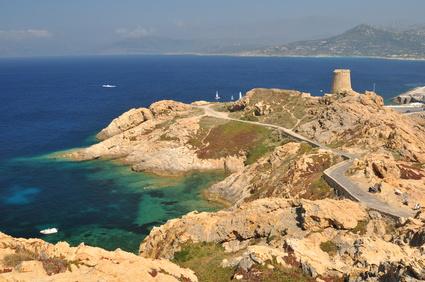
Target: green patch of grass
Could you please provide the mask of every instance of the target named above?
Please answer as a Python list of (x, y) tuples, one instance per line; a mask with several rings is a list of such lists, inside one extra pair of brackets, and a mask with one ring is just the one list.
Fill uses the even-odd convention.
[[(276, 260), (269, 262), (265, 265), (254, 265), (250, 271), (246, 272), (242, 270), (236, 270), (236, 268), (222, 268), (220, 265), (223, 259), (229, 259), (235, 256), (235, 254), (229, 254), (224, 252), (224, 248), (217, 244), (204, 242), (200, 243), (194, 243), (185, 245), (180, 252), (175, 253), (173, 261), (175, 263), (182, 267), (193, 269), (200, 282), (224, 282), (233, 281), (232, 278), (235, 273), (242, 274), (244, 278), (240, 281), (255, 281), (274, 282), (279, 281), (283, 282), (302, 281), (300, 282), (314, 281), (314, 279), (305, 276), (300, 269), (296, 267), (292, 268), (285, 267), (277, 263)], [(267, 268), (267, 264), (273, 265), (273, 269)]]
[(259, 118), (256, 116), (255, 116), (251, 113), (247, 114), (246, 114), (240, 117), (242, 118), (239, 119), (243, 120), (257, 122), (259, 121)]
[(320, 249), (325, 252), (329, 254), (331, 256), (335, 256), (337, 254), (338, 248), (336, 244), (334, 242), (330, 241), (325, 241), (320, 244)]
[(297, 121), (288, 111), (284, 110), (284, 111), (281, 110), (277, 112), (273, 112), (272, 114), (262, 117), (261, 122), (272, 124), (280, 126), (287, 128), (292, 128), (296, 125)]
[[(255, 149), (255, 147), (265, 142), (270, 134), (271, 130), (262, 126), (255, 125), (234, 121), (231, 121), (212, 128), (202, 143), (206, 145), (199, 149), (197, 153), (199, 158), (206, 159), (215, 159), (228, 156), (237, 155), (242, 151), (244, 152), (248, 152)], [(260, 149), (257, 153), (261, 151)]]
[(322, 199), (332, 197), (333, 191), (332, 189), (325, 180), (321, 174), (319, 177), (312, 182), (309, 188), (311, 195), (312, 196), (308, 198), (313, 200), (317, 199)]
[(205, 282), (230, 281), (234, 273), (235, 269), (231, 268), (222, 268), (220, 265), (223, 259), (230, 256), (224, 252), (224, 248), (214, 243), (209, 243), (201, 242), (203, 243), (188, 244), (182, 248), (180, 252), (175, 253), (173, 261), (175, 263), (182, 267), (189, 268), (193, 270), (200, 281)]
[(300, 148), (298, 152), (298, 154), (300, 154), (301, 155), (310, 153), (314, 149), (310, 144), (306, 143), (300, 143)]
[(367, 226), (369, 222), (368, 220), (361, 220), (357, 223), (356, 227), (351, 230), (352, 233), (362, 235), (366, 234), (367, 230)]
[(260, 144), (248, 152), (246, 161), (245, 162), (246, 165), (249, 165), (253, 163), (261, 157), (267, 153), (271, 151), (271, 147), (266, 145), (267, 144)]

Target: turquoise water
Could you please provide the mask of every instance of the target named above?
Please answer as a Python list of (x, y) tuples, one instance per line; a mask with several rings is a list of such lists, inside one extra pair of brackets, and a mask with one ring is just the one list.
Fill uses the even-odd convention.
[[(193, 210), (204, 211), (215, 211), (218, 205), (202, 200), (202, 189), (223, 177), (222, 173), (194, 173), (188, 176), (177, 178), (167, 178), (133, 172), (128, 167), (108, 161), (96, 161), (79, 163), (52, 159), (48, 156), (10, 160), (2, 177), (5, 182), (12, 183), (2, 193), (0, 198), (2, 219), (2, 226), (12, 226), (9, 233), (17, 236), (40, 237), (39, 230), (51, 227), (59, 228), (60, 233), (41, 237), (49, 242), (66, 241), (73, 245), (77, 245), (82, 242), (112, 250), (118, 248), (136, 252), (140, 243), (153, 226), (159, 226), (171, 218), (178, 217)], [(19, 181), (15, 180), (16, 172), (21, 172)], [(8, 232), (7, 228), (2, 232)]]
[[(198, 100), (213, 100), (217, 89), (224, 100), (255, 87), (297, 89), (318, 95), (329, 90), (333, 68), (351, 68), (354, 89), (361, 91), (372, 88), (375, 82), (377, 91), (387, 99), (416, 86), (425, 85), (425, 61), (396, 61), (354, 58), (252, 58), (230, 57), (174, 56), (106, 56), (101, 57), (39, 58), (24, 58), (0, 59), (0, 231), (19, 237), (39, 237), (52, 242), (65, 240), (75, 245), (81, 242), (110, 249), (120, 248), (136, 252), (139, 245), (151, 228), (193, 210), (215, 210), (219, 207), (202, 200), (201, 190), (224, 176), (219, 173), (196, 174), (183, 178), (162, 178), (131, 171), (125, 167), (115, 163), (98, 161), (78, 163), (48, 158), (55, 152), (89, 145), (95, 142), (94, 135), (118, 115), (131, 108), (145, 106), (162, 99), (171, 99), (187, 102)], [(59, 234), (43, 236), (38, 231), (48, 227), (59, 227)], [(101, 84), (115, 84), (116, 88), (102, 88)]]

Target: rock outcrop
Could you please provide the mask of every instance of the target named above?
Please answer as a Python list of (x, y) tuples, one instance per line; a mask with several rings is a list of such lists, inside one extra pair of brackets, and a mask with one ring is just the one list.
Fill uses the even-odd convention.
[(39, 239), (18, 239), (0, 233), (0, 281), (162, 281), (199, 281), (192, 270), (182, 268), (164, 259), (155, 260), (144, 258), (119, 250), (111, 252), (98, 248), (81, 245), (77, 247), (70, 247), (66, 242), (60, 242), (55, 245), (47, 243)]
[(425, 103), (425, 87), (418, 87), (399, 95), (392, 99), (393, 102), (399, 104), (419, 103)]
[(234, 204), (244, 201), (250, 201), (261, 198), (268, 197), (301, 198), (316, 199), (328, 197), (332, 197), (332, 191), (321, 178), (323, 171), (332, 165), (337, 162), (338, 158), (328, 151), (320, 149), (315, 149), (306, 144), (290, 142), (280, 146), (276, 147), (272, 153), (265, 156), (256, 162), (245, 167), (241, 170), (232, 174), (222, 181), (211, 186), (208, 190), (210, 195), (214, 195)]
[[(412, 242), (418, 242), (418, 244), (400, 243), (400, 235), (405, 231), (398, 232), (390, 221), (385, 220), (376, 212), (367, 212), (360, 204), (349, 201), (329, 200), (311, 201), (305, 200), (293, 201), (275, 198), (266, 198), (236, 206), (227, 210), (214, 213), (191, 213), (179, 219), (171, 220), (159, 228), (154, 228), (151, 233), (140, 246), (141, 256), (155, 258), (172, 258), (182, 247), (199, 242), (214, 242), (223, 246), (227, 252), (236, 254), (234, 258), (223, 261), (222, 266), (235, 266), (247, 271), (254, 265), (264, 264), (268, 261), (275, 261), (285, 266), (300, 269), (309, 276), (325, 278), (336, 277), (358, 277), (360, 282), (367, 277), (383, 277), (391, 274), (392, 266), (398, 267), (400, 276), (418, 279), (424, 279), (423, 267), (425, 266), (425, 259), (423, 251), (418, 245), (423, 246), (421, 231), (417, 231), (410, 236)], [(420, 220), (415, 226), (425, 224)], [(406, 230), (407, 226), (399, 230)]]
[(126, 112), (121, 115), (115, 119), (104, 129), (95, 136), (99, 140), (104, 140), (123, 132), (136, 126), (140, 124), (145, 121), (149, 120), (153, 118), (152, 112), (148, 109), (144, 108), (140, 108), (136, 109), (133, 108)]
[(409, 207), (415, 210), (425, 206), (425, 166), (395, 159), (393, 155), (378, 153), (372, 153), (354, 162), (354, 166), (350, 169), (351, 176), (354, 181), (358, 183), (363, 183), (365, 188), (379, 184), (382, 191), (373, 196), (380, 198), (384, 201), (394, 206), (405, 207)]
[(370, 151), (383, 150), (398, 154), (407, 161), (418, 162), (425, 162), (425, 128), (417, 127), (414, 121), (393, 110), (384, 108), (382, 98), (374, 93), (359, 94), (355, 92), (348, 92), (344, 94), (326, 96), (319, 100), (320, 106), (310, 110), (306, 118), (307, 122), (300, 123), (296, 131), (317, 141), (335, 147), (350, 151), (358, 155), (364, 154)]
[(171, 175), (182, 174), (196, 170), (204, 171), (209, 170), (221, 170), (236, 171), (242, 168), (245, 157), (240, 155), (231, 155), (218, 158), (200, 158), (197, 153), (197, 149), (190, 143), (200, 129), (201, 112), (190, 105), (168, 100), (153, 103), (148, 109), (143, 108), (130, 110), (116, 119), (98, 134), (98, 139), (104, 140), (87, 148), (74, 150), (60, 155), (64, 157), (79, 161), (99, 159), (114, 159), (131, 166), (134, 171), (145, 171), (159, 174)]

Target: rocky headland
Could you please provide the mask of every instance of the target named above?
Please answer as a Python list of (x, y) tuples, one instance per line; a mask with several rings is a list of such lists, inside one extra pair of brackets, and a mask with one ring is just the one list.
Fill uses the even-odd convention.
[[(51, 245), (35, 239), (27, 240), (0, 235), (0, 281), (30, 280), (40, 274), (40, 281), (61, 280), (79, 280), (85, 272), (93, 275), (93, 279), (108, 277), (113, 281), (132, 276), (133, 281), (255, 281), (279, 281), (289, 279), (300, 281), (425, 281), (425, 219), (423, 211), (425, 203), (425, 118), (420, 115), (406, 115), (384, 107), (383, 98), (373, 92), (359, 93), (351, 90), (351, 86), (319, 98), (294, 90), (270, 89), (252, 89), (239, 101), (228, 103), (195, 102), (188, 104), (168, 100), (156, 102), (148, 108), (132, 109), (118, 117), (97, 134), (98, 143), (86, 148), (72, 150), (57, 156), (78, 161), (109, 159), (126, 164), (134, 170), (163, 175), (181, 175), (198, 171), (219, 170), (227, 172), (225, 178), (207, 189), (206, 196), (212, 200), (225, 201), (230, 207), (214, 213), (193, 212), (154, 228), (140, 245), (140, 257), (121, 251), (109, 252), (85, 246), (70, 247), (65, 243)], [(345, 160), (350, 161), (350, 167), (343, 174), (344, 182), (355, 183), (356, 191), (377, 204), (372, 207), (367, 202), (344, 199), (339, 189), (326, 178), (326, 171)], [(50, 273), (44, 267), (51, 257), (66, 265), (60, 272)], [(390, 209), (409, 211), (409, 218), (380, 211), (379, 203), (385, 203)], [(5, 264), (9, 255), (19, 256), (14, 265)], [(18, 260), (22, 249), (31, 254), (30, 259)]]
[(425, 103), (425, 87), (417, 87), (413, 89), (401, 94), (397, 96), (391, 100), (395, 103), (400, 104), (421, 103)]

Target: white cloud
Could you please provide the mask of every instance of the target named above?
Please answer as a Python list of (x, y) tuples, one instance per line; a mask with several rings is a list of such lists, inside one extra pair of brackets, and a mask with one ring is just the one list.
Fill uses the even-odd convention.
[(52, 37), (52, 35), (48, 30), (40, 29), (26, 29), (24, 30), (0, 30), (0, 39), (13, 40), (17, 40), (36, 39), (48, 38)]
[(115, 31), (117, 34), (125, 38), (135, 39), (139, 39), (150, 35), (154, 33), (154, 30), (150, 28), (145, 28), (140, 26), (133, 29), (121, 28), (120, 28)]

